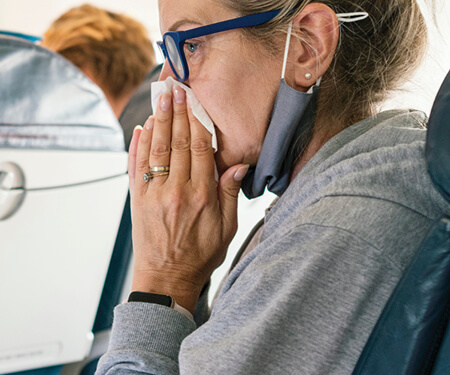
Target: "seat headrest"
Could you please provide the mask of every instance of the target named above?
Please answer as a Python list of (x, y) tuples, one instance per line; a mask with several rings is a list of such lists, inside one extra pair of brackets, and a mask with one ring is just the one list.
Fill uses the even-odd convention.
[(75, 66), (58, 54), (20, 37), (0, 35), (0, 148), (27, 148), (122, 152), (124, 148), (123, 132), (102, 90)]
[(435, 186), (448, 201), (450, 201), (450, 71), (446, 77), (437, 95), (431, 111), (428, 126), (426, 149), (426, 158), (428, 171)]

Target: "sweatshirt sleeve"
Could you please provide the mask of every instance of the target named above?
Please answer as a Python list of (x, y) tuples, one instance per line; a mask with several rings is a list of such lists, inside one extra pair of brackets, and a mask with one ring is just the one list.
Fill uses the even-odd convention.
[(102, 375), (125, 374), (179, 374), (178, 358), (181, 342), (196, 329), (195, 323), (180, 313), (170, 308), (155, 304), (135, 302), (118, 305), (114, 311), (114, 320), (108, 352), (99, 361), (96, 374)]

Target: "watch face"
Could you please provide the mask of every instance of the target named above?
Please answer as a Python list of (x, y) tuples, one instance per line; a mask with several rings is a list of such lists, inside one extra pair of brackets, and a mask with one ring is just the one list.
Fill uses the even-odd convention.
[(152, 303), (161, 305), (169, 307), (172, 307), (172, 299), (170, 296), (158, 294), (141, 292), (132, 292), (129, 297), (128, 302), (141, 302)]

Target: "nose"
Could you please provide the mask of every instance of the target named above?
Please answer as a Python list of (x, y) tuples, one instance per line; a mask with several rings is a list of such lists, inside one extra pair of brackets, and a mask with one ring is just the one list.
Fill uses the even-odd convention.
[(170, 76), (171, 77), (176, 80), (178, 80), (177, 79), (171, 68), (169, 63), (167, 59), (165, 59), (160, 75), (159, 80), (162, 81), (163, 81)]

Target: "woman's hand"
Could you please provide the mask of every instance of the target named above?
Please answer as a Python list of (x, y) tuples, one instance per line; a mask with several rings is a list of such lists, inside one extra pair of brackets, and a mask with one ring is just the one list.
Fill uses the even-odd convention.
[[(221, 177), (218, 185), (215, 181), (215, 166), (210, 134), (193, 115), (191, 109), (186, 104), (186, 96), (184, 90), (178, 87), (170, 94), (165, 94), (160, 98), (156, 115), (149, 118), (143, 128), (136, 128), (130, 147), (129, 158), (129, 171), (133, 229), (134, 269), (132, 290), (171, 295), (178, 304), (193, 312), (196, 303), (203, 286), (209, 279), (211, 274), (224, 260), (227, 248), (237, 229), (237, 198), (241, 183), (249, 165), (237, 165), (229, 168)], [(170, 166), (169, 175), (155, 176), (146, 183), (142, 176), (155, 166)]]

